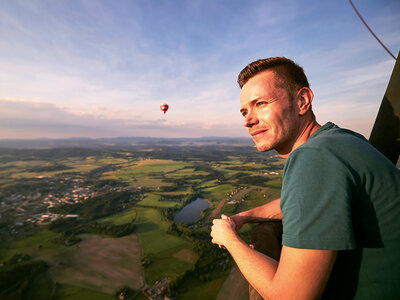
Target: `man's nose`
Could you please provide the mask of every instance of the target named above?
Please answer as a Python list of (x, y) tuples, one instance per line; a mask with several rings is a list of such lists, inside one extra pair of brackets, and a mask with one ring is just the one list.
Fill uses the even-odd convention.
[(246, 116), (245, 115), (244, 126), (247, 127), (251, 127), (259, 122), (258, 121), (258, 120), (256, 116), (253, 112), (248, 112)]

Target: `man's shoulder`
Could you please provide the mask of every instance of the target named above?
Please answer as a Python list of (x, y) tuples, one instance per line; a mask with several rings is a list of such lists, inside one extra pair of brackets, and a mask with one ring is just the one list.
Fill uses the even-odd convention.
[(296, 149), (289, 155), (285, 168), (286, 169), (290, 166), (298, 166), (307, 168), (309, 166), (323, 167), (329, 164), (335, 167), (335, 172), (341, 165), (344, 169), (360, 172), (373, 173), (386, 172), (390, 170), (396, 173), (400, 172), (395, 167), (386, 157), (370, 144), (368, 140), (360, 134), (350, 130), (340, 128), (332, 123), (327, 123), (319, 129), (302, 145)]
[(313, 134), (309, 138), (306, 143), (299, 147), (311, 147), (316, 145), (321, 146), (328, 145), (332, 145), (332, 143), (341, 143), (348, 144), (348, 146), (357, 145), (361, 144), (362, 145), (370, 145), (366, 138), (362, 135), (358, 133), (348, 129), (341, 128), (331, 122), (328, 122), (320, 128)]
[(342, 156), (346, 156), (361, 151), (363, 152), (368, 151), (376, 151), (366, 138), (360, 134), (348, 129), (343, 129), (332, 123), (328, 122), (320, 128), (313, 134), (309, 138), (305, 143), (293, 151), (291, 155), (293, 157), (301, 153), (309, 152), (310, 155), (330, 155), (332, 154)]

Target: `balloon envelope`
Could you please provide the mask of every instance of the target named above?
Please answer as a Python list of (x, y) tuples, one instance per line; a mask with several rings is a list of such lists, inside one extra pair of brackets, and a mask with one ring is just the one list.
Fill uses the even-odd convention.
[(166, 113), (169, 107), (169, 105), (167, 104), (164, 104), (160, 105), (161, 112), (162, 110), (164, 114)]

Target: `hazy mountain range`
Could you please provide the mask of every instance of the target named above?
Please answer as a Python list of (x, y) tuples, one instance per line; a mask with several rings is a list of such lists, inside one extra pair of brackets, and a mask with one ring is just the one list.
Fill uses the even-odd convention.
[(249, 138), (217, 137), (185, 138), (133, 137), (119, 137), (115, 138), (101, 138), (97, 139), (89, 138), (48, 139), (47, 138), (39, 139), (0, 139), (0, 148), (33, 149), (60, 148), (70, 147), (74, 148), (129, 148), (163, 146), (196, 146), (219, 145), (252, 146), (254, 145), (253, 141)]

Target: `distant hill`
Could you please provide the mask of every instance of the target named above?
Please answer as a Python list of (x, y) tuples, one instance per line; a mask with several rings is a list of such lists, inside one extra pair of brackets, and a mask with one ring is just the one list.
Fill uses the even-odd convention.
[(142, 137), (118, 137), (116, 138), (101, 138), (97, 139), (87, 138), (51, 139), (0, 139), (0, 148), (25, 149), (36, 149), (67, 148), (83, 148), (102, 149), (106, 148), (115, 149), (122, 149), (162, 146), (213, 146), (217, 145), (221, 146), (228, 145), (242, 147), (254, 146), (253, 141), (249, 138), (216, 137), (188, 138), (164, 138)]

